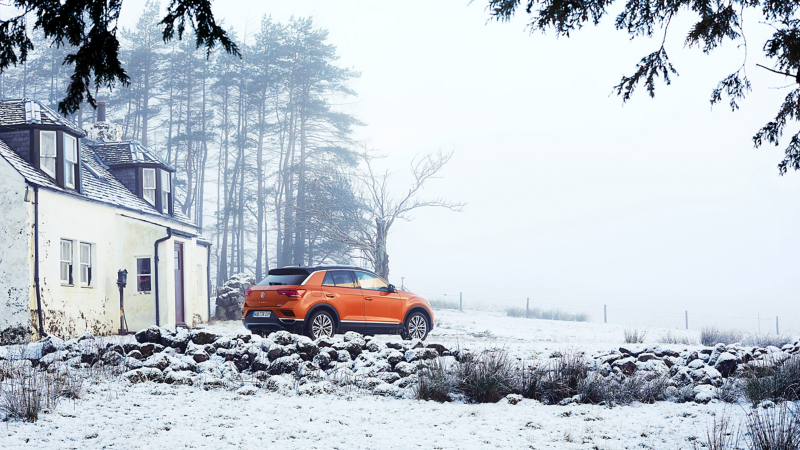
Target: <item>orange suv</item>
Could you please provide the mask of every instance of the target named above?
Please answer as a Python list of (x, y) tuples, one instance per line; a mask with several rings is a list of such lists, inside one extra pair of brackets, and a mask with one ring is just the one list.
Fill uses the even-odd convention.
[(433, 327), (433, 313), (427, 300), (406, 291), (400, 291), (371, 271), (350, 266), (322, 266), (318, 267), (287, 267), (270, 270), (266, 279), (246, 291), (243, 309), (243, 324), (254, 333), (265, 335), (274, 331), (283, 330), (306, 335), (313, 339), (350, 331), (356, 331), (363, 334), (399, 334), (405, 339), (424, 339)]

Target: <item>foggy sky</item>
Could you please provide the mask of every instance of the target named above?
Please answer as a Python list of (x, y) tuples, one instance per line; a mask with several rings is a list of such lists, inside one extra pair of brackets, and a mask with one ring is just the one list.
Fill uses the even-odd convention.
[[(567, 39), (525, 31), (524, 15), (511, 23), (487, 23), (486, 1), (291, 1), (215, 1), (215, 14), (240, 33), (253, 33), (265, 13), (284, 23), (293, 16), (313, 16), (317, 26), (330, 30), (329, 42), (337, 46), (341, 64), (363, 72), (352, 85), (360, 96), (345, 108), (367, 124), (356, 136), (390, 156), (384, 163), (396, 173), (395, 186), (399, 193), (408, 183), (408, 164), (414, 156), (441, 148), (456, 153), (440, 179), (429, 184), (426, 195), (467, 202), (466, 211), (418, 210), (412, 223), (397, 223), (389, 238), (390, 280), (429, 296), (442, 294), (514, 299), (550, 304), (585, 305), (742, 316), (779, 314), (798, 317), (798, 240), (800, 174), (777, 175), (784, 147), (753, 148), (751, 136), (775, 114), (792, 81), (755, 67), (756, 62), (772, 66), (760, 53), (769, 29), (753, 16), (745, 18), (750, 45), (747, 72), (755, 88), (737, 113), (723, 104), (711, 109), (708, 99), (717, 82), (741, 66), (744, 51), (731, 44), (707, 57), (699, 48), (683, 48), (689, 15), (672, 23), (666, 49), (680, 74), (669, 87), (660, 83), (654, 100), (643, 89), (626, 105), (611, 90), (623, 73), (630, 74), (641, 57), (659, 48), (661, 38), (631, 40), (613, 29), (613, 13), (597, 27), (587, 27)], [(125, 0), (121, 23), (133, 27), (143, 1)]]

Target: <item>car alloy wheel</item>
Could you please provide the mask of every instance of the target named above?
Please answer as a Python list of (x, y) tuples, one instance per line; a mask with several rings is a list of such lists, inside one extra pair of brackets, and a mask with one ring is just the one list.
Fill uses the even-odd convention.
[(427, 334), (428, 328), (427, 320), (420, 314), (415, 314), (410, 318), (408, 323), (407, 330), (408, 336), (412, 339), (424, 339)]
[(323, 312), (321, 312), (316, 315), (312, 321), (311, 326), (311, 333), (313, 338), (316, 339), (322, 337), (332, 337), (334, 333), (333, 332), (333, 322), (330, 316)]

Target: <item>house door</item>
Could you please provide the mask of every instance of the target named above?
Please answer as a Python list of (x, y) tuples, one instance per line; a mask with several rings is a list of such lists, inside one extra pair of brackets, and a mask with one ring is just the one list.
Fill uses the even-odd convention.
[(183, 243), (175, 242), (174, 255), (175, 261), (174, 265), (175, 269), (175, 297), (176, 325), (185, 325), (184, 300), (184, 268), (183, 247)]

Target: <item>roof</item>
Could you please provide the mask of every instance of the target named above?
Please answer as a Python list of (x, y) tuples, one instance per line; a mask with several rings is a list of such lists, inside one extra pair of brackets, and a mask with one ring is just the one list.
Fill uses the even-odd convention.
[(172, 171), (175, 171), (157, 153), (152, 151), (141, 145), (138, 141), (132, 140), (133, 141), (110, 142), (93, 141), (90, 145), (96, 148), (97, 154), (104, 163), (109, 166), (128, 164), (132, 164), (151, 163), (158, 164)]
[(279, 275), (284, 274), (299, 274), (304, 273), (309, 274), (317, 271), (330, 270), (358, 270), (367, 272), (372, 274), (376, 274), (371, 270), (354, 266), (336, 265), (325, 265), (323, 266), (285, 266), (281, 268), (277, 268), (269, 270), (269, 274)]
[[(188, 226), (197, 227), (189, 218), (176, 208), (173, 216), (162, 214), (151, 205), (138, 197), (119, 182), (107, 169), (101, 162), (95, 159), (96, 152), (83, 142), (81, 146), (81, 170), (83, 194), (60, 187), (52, 178), (35, 168), (16, 153), (4, 142), (0, 139), (0, 155), (26, 179), (29, 183), (85, 199), (111, 205), (133, 211), (172, 220)], [(0, 121), (0, 125), (5, 124)]]
[(9, 127), (13, 127), (37, 125), (44, 125), (61, 126), (66, 128), (80, 136), (86, 135), (74, 122), (62, 116), (52, 109), (38, 101), (29, 99), (14, 99), (0, 101), (0, 126)]

